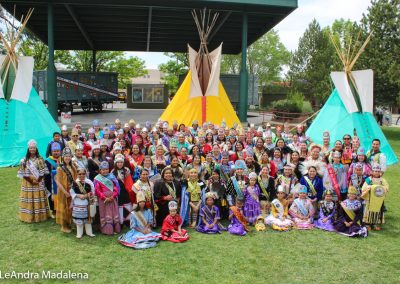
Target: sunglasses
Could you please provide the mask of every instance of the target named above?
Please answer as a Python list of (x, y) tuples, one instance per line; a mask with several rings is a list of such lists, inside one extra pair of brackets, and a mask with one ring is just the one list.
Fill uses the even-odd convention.
[(78, 137), (80, 135), (72, 135), (72, 137)]

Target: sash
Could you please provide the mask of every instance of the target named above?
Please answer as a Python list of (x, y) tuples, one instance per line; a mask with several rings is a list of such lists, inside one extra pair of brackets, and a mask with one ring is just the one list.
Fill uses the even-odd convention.
[(208, 206), (203, 206), (203, 208), (201, 209), (205, 216), (207, 221), (211, 221), (213, 222), (215, 218), (216, 212), (214, 209), (214, 207), (213, 205), (210, 212), (210, 208), (209, 210)]
[(53, 159), (52, 160), (52, 156), (48, 157), (46, 160), (52, 167), (53, 168), (57, 168), (58, 166), (57, 162)]
[(112, 192), (113, 192), (113, 189), (114, 185), (112, 181), (106, 177), (102, 175), (100, 175), (100, 174), (95, 177), (95, 179), (98, 183), (99, 182), (105, 186)]
[(189, 199), (189, 193), (186, 186), (183, 186), (182, 189), (181, 200), (180, 215), (183, 220), (183, 223), (185, 223), (188, 211)]
[(299, 210), (303, 216), (307, 216), (309, 212), (305, 207), (303, 203), (304, 202), (301, 202), (299, 198), (298, 198), (294, 200), (294, 202), (297, 206)]
[(248, 186), (248, 191), (252, 197), (255, 201), (259, 202), (259, 198), (256, 194), (255, 191), (256, 185), (252, 186), (254, 187)]
[(68, 182), (72, 185), (75, 182), (73, 178), (71, 173), (65, 164), (61, 164), (60, 166), (61, 168), (66, 174)]
[(308, 185), (312, 193), (312, 196), (316, 196), (317, 193), (313, 184), (310, 179), (306, 176), (304, 176), (304, 178)]
[(28, 167), (31, 173), (35, 178), (37, 181), (40, 177), (40, 175), (39, 171), (35, 165), (34, 161), (33, 161), (29, 159), (27, 163), (27, 167)]
[(169, 195), (170, 195), (174, 198), (172, 199), (176, 199), (176, 191), (175, 186), (173, 182), (172, 183), (173, 189), (166, 181), (165, 184), (166, 186), (169, 191)]
[(266, 189), (264, 185), (264, 183), (261, 178), (261, 176), (258, 177), (258, 182), (263, 193), (266, 198), (269, 199), (269, 194)]
[(147, 222), (142, 212), (138, 211), (132, 211), (132, 212), (138, 221), (141, 226), (141, 227), (145, 227), (147, 224)]
[(232, 176), (231, 179), (233, 186), (237, 194), (237, 196), (241, 197), (242, 198), (243, 198), (243, 194), (241, 190), (238, 182), (235, 176)]
[(340, 203), (345, 212), (351, 220), (354, 220), (355, 218), (355, 212), (347, 207), (347, 204), (343, 201)]
[(230, 209), (239, 222), (243, 225), (245, 230), (248, 232), (251, 230), (248, 227), (246, 219), (244, 217), (240, 211), (236, 206), (231, 206)]
[(280, 217), (282, 217), (284, 213), (284, 207), (278, 199), (274, 199), (271, 203), (274, 205), (277, 210)]
[(333, 185), (334, 190), (337, 195), (339, 200), (341, 200), (340, 189), (334, 170), (331, 164), (328, 164), (327, 168), (330, 179)]

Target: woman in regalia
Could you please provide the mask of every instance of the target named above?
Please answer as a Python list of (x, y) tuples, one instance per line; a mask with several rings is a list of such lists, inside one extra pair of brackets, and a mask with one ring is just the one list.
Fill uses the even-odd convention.
[(28, 149), (25, 158), (21, 161), (17, 176), (22, 180), (21, 187), (19, 209), (19, 217), (21, 221), (29, 223), (46, 221), (50, 214), (48, 202), (47, 193), (44, 182), (44, 176), (50, 173), (49, 172), (44, 160), (39, 154), (36, 141), (30, 140), (28, 143)]
[(293, 222), (290, 218), (288, 211), (289, 203), (286, 199), (286, 195), (285, 190), (283, 186), (278, 186), (277, 193), (277, 197), (271, 203), (271, 210), (270, 215), (265, 218), (265, 223), (270, 226), (275, 230), (282, 231), (288, 231), (293, 226)]
[(115, 176), (109, 173), (109, 167), (108, 162), (104, 161), (100, 165), (100, 173), (96, 176), (94, 181), (96, 194), (98, 198), (100, 221), (101, 231), (103, 234), (110, 235), (118, 233), (121, 231), (119, 211), (118, 208), (118, 201), (119, 185), (118, 181)]
[(336, 231), (335, 227), (333, 225), (333, 221), (335, 216), (336, 210), (336, 205), (334, 201), (333, 200), (333, 191), (329, 190), (326, 190), (323, 195), (324, 195), (324, 200), (320, 201), (319, 204), (319, 214), (318, 218), (314, 223), (315, 227), (316, 227), (323, 230), (330, 231)]
[(299, 197), (295, 199), (291, 206), (290, 205), (289, 213), (293, 219), (294, 225), (297, 229), (313, 229), (313, 217), (315, 211), (311, 201), (307, 196), (307, 188), (302, 185), (298, 193), (299, 193)]
[(72, 214), (70, 204), (71, 206), (71, 196), (69, 191), (77, 177), (76, 167), (72, 162), (72, 151), (68, 148), (64, 148), (62, 156), (62, 162), (57, 169), (56, 179), (58, 194), (57, 193), (58, 198), (56, 214), (56, 223), (61, 225), (61, 231), (67, 233), (71, 233)]
[(121, 227), (125, 221), (129, 220), (129, 215), (132, 210), (132, 204), (136, 204), (136, 196), (132, 189), (133, 182), (130, 170), (126, 167), (124, 167), (125, 157), (121, 154), (116, 154), (114, 161), (115, 166), (111, 173), (116, 177), (119, 185), (118, 203), (119, 209), (120, 223)]
[(199, 224), (196, 229), (198, 232), (210, 234), (220, 233), (223, 228), (221, 224), (219, 223), (220, 219), (220, 212), (218, 207), (214, 205), (214, 194), (211, 192), (207, 192), (205, 198), (206, 203), (200, 210), (199, 215), (200, 217)]
[(175, 200), (179, 201), (181, 194), (181, 187), (180, 183), (174, 180), (172, 171), (170, 167), (166, 167), (161, 174), (161, 180), (158, 180), (154, 185), (154, 198), (158, 208), (157, 214), (156, 216), (157, 226), (161, 226), (164, 219), (168, 214), (168, 202)]
[(218, 207), (220, 214), (221, 219), (226, 218), (227, 218), (228, 214), (227, 210), (226, 191), (226, 187), (225, 182), (221, 179), (220, 175), (220, 171), (218, 169), (214, 169), (212, 173), (212, 175), (208, 182), (207, 190), (213, 194), (214, 198), (214, 205)]
[(152, 224), (155, 228), (156, 224), (155, 219), (157, 208), (154, 201), (154, 196), (153, 191), (154, 185), (153, 183), (149, 181), (149, 174), (148, 170), (144, 169), (142, 169), (140, 173), (140, 178), (134, 183), (132, 187), (132, 191), (137, 195), (140, 191), (144, 193), (145, 196), (146, 208), (150, 209), (152, 213), (154, 219)]
[(118, 242), (125, 246), (137, 249), (143, 249), (150, 248), (156, 246), (157, 241), (161, 240), (161, 234), (152, 231), (151, 228), (153, 224), (153, 216), (151, 211), (146, 205), (146, 199), (145, 194), (142, 190), (137, 193), (137, 203), (135, 208), (132, 212), (130, 216), (130, 226), (131, 230), (126, 233), (122, 235), (118, 238)]
[(367, 228), (361, 225), (361, 223), (363, 216), (362, 206), (361, 202), (357, 198), (357, 190), (352, 186), (350, 186), (347, 195), (347, 199), (339, 203), (337, 217), (334, 223), (335, 228), (340, 234), (351, 237), (367, 237), (368, 233)]

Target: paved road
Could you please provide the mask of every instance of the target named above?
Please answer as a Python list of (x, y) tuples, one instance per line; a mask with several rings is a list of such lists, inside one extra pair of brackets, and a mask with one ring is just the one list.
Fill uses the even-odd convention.
[[(78, 122), (81, 123), (84, 128), (89, 128), (93, 120), (98, 119), (103, 126), (105, 123), (110, 124), (114, 123), (115, 119), (119, 118), (123, 123), (133, 119), (138, 123), (143, 124), (147, 121), (149, 121), (153, 123), (157, 121), (164, 109), (151, 109), (147, 110), (141, 109), (127, 109), (126, 104), (122, 103), (116, 103), (112, 105), (108, 105), (106, 109), (102, 112), (96, 112), (84, 113), (80, 110), (76, 110), (72, 115), (72, 120), (71, 124), (66, 124), (70, 127)], [(248, 114), (248, 123), (253, 123), (256, 125), (260, 125), (263, 121), (270, 121), (270, 117), (268, 115), (264, 116), (264, 117), (254, 110), (253, 112), (249, 111)], [(393, 115), (392, 122), (394, 127), (396, 122), (399, 115)], [(400, 127), (398, 124), (397, 127)]]
[[(72, 117), (71, 124), (67, 124), (69, 127), (73, 125), (78, 122), (81, 123), (84, 128), (90, 127), (93, 120), (98, 119), (102, 125), (106, 124), (112, 124), (118, 118), (124, 123), (129, 121), (130, 119), (134, 119), (137, 123), (144, 124), (147, 120), (153, 123), (156, 122), (161, 115), (164, 109), (150, 109), (146, 110), (142, 109), (127, 109), (122, 106), (118, 105), (111, 108), (106, 109), (102, 112), (96, 112), (84, 113), (79, 110), (74, 111)], [(257, 125), (262, 124), (262, 116), (259, 116), (258, 112), (248, 112), (248, 119), (249, 123), (253, 123)]]

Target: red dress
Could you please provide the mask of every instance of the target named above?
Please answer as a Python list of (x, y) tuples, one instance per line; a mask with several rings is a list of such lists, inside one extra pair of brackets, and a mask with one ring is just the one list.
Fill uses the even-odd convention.
[(178, 230), (178, 226), (183, 224), (182, 223), (182, 219), (178, 214), (174, 216), (169, 215), (164, 219), (161, 230), (160, 232), (162, 236), (162, 240), (167, 241), (176, 242), (174, 243), (179, 243), (187, 241), (189, 239), (189, 235), (188, 235), (186, 230), (182, 229), (181, 228), (182, 236), (177, 233), (172, 231), (173, 230)]

